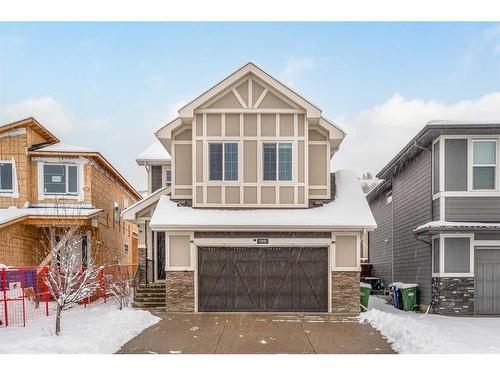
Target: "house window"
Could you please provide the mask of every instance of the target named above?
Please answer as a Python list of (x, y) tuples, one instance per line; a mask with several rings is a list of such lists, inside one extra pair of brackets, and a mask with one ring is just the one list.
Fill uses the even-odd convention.
[(473, 148), (473, 189), (476, 190), (495, 190), (496, 168), (496, 141), (492, 140), (475, 140), (472, 142)]
[(291, 181), (292, 179), (293, 162), (292, 153), (292, 143), (263, 143), (263, 181), (274, 181), (278, 178), (279, 181)]
[(13, 190), (13, 166), (12, 162), (0, 162), (0, 191), (3, 192), (12, 192)]
[(227, 181), (238, 181), (238, 143), (224, 143), (224, 179)]
[(238, 180), (238, 143), (209, 143), (209, 176), (210, 180), (215, 181), (236, 181)]
[(444, 273), (470, 273), (470, 238), (445, 238), (444, 241), (445, 248), (444, 259)]
[(118, 224), (120, 220), (120, 209), (119, 204), (118, 202), (114, 202), (114, 209), (113, 211), (114, 221), (117, 225)]
[(434, 240), (433, 238), (433, 257), (432, 255), (433, 263), (433, 273), (439, 273), (440, 271), (440, 240), (439, 238), (435, 238)]
[(162, 167), (160, 166), (151, 166), (151, 192), (155, 192), (156, 191), (162, 187)]
[(392, 194), (392, 190), (387, 193), (386, 194), (386, 204), (390, 204), (391, 203), (393, 199)]
[(127, 254), (128, 256), (129, 248), (128, 244), (124, 244), (124, 253), (126, 256)]
[(166, 171), (166, 184), (171, 184), (171, 171), (172, 170), (168, 169)]
[(44, 193), (48, 195), (78, 195), (78, 165), (52, 164), (44, 164), (43, 172), (44, 184)]

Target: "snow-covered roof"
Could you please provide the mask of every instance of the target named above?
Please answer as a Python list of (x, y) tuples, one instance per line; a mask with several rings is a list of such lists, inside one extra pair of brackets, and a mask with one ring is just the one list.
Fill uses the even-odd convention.
[(137, 156), (136, 162), (140, 165), (150, 162), (163, 162), (170, 161), (171, 157), (169, 153), (157, 138), (148, 148), (147, 148)]
[(52, 152), (71, 153), (94, 153), (99, 151), (96, 151), (96, 150), (84, 147), (71, 145), (62, 143), (58, 143), (46, 146), (37, 149), (36, 151)]
[(52, 217), (58, 217), (62, 218), (69, 217), (78, 217), (87, 218), (95, 215), (102, 211), (103, 209), (74, 207), (50, 207), (36, 207), (20, 208), (12, 207), (4, 209), (0, 209), (0, 225), (6, 224), (12, 221), (25, 218), (26, 217), (32, 217), (36, 216), (45, 217), (47, 216)]
[(439, 221), (432, 221), (417, 227), (413, 232), (417, 234), (429, 231), (434, 232), (438, 231), (461, 230), (500, 230), (500, 223), (492, 223), (470, 222), (461, 222)]
[(199, 209), (188, 207), (178, 206), (176, 202), (171, 201), (169, 196), (162, 196), (159, 201), (150, 223), (151, 228), (157, 230), (199, 228), (212, 229), (258, 229), (294, 229), (308, 228), (321, 229), (376, 229), (376, 224), (355, 172), (343, 170), (336, 172), (336, 189), (337, 194), (334, 201), (315, 208), (269, 209)]
[(159, 200), (161, 196), (170, 193), (170, 185), (159, 189), (141, 200), (130, 206), (122, 212), (122, 217), (126, 220), (133, 221), (137, 220), (136, 219), (135, 215), (139, 212), (154, 204)]

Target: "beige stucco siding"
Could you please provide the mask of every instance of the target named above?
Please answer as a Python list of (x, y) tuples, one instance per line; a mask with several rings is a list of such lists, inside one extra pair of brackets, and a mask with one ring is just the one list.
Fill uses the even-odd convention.
[(272, 186), (266, 186), (261, 188), (261, 200), (263, 204), (275, 204), (276, 202), (276, 187)]
[(244, 182), (257, 182), (257, 141), (244, 141)]
[(261, 117), (261, 135), (264, 136), (276, 136), (276, 115), (272, 114), (262, 114)]
[(226, 186), (225, 189), (225, 203), (230, 204), (239, 204), (240, 202), (240, 187), (238, 186)]
[(207, 135), (210, 136), (221, 136), (221, 115), (219, 114), (208, 114), (207, 117)]
[(288, 109), (293, 108), (293, 107), (281, 99), (276, 95), (273, 93), (269, 91), (264, 98), (260, 104), (259, 108), (265, 108)]
[(209, 104), (209, 108), (242, 108), (241, 104), (240, 103), (232, 91), (230, 91), (219, 99), (210, 105)]
[(169, 235), (168, 252), (169, 267), (190, 267), (190, 235)]
[(174, 149), (174, 158), (175, 168), (174, 179), (175, 185), (192, 185), (192, 157), (191, 144), (175, 144)]
[(293, 137), (294, 135), (294, 116), (291, 114), (281, 114), (279, 118), (280, 118), (280, 136), (283, 137)]
[(294, 202), (294, 187), (290, 187), (280, 186), (279, 190), (280, 196), (279, 195), (280, 203), (281, 204), (293, 204)]
[(257, 187), (244, 187), (244, 203), (247, 204), (257, 204)]
[(215, 203), (219, 204), (222, 203), (222, 190), (221, 186), (208, 186), (207, 189), (207, 203), (213, 204)]
[(257, 136), (257, 115), (253, 114), (245, 114), (244, 117), (244, 136)]
[(203, 142), (201, 141), (196, 141), (196, 181), (198, 182), (202, 182), (203, 180)]
[(239, 136), (240, 134), (240, 115), (238, 114), (226, 114), (225, 117), (225, 136)]
[(319, 144), (310, 144), (309, 147), (309, 161), (308, 165), (309, 173), (309, 185), (326, 185), (327, 183), (327, 150), (327, 145)]

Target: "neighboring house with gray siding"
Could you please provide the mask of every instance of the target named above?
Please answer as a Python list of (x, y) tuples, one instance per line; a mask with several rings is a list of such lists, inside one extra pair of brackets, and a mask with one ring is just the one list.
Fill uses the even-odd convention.
[(367, 198), (378, 226), (376, 230), (369, 233), (369, 260), (373, 267), (374, 276), (382, 278), (386, 286), (395, 281), (420, 284), (421, 304), (432, 306), (432, 312), (446, 314), (500, 314), (500, 176), (498, 172), (500, 128), (500, 123), (465, 123), (434, 121), (428, 123), (376, 176), (384, 181), (368, 194)]

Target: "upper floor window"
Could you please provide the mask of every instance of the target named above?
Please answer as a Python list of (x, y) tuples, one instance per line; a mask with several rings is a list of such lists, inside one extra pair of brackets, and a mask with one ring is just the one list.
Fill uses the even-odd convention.
[(3, 161), (1, 162), (0, 163), (0, 192), (12, 192), (14, 187), (13, 180), (13, 162)]
[(473, 152), (473, 163), (472, 167), (473, 187), (474, 190), (495, 190), (496, 170), (496, 141), (492, 140), (472, 140)]
[(292, 143), (263, 143), (263, 179), (266, 181), (274, 181), (278, 179), (280, 181), (292, 181), (292, 175), (293, 166), (292, 157)]
[(118, 202), (114, 202), (113, 213), (114, 220), (115, 224), (118, 224), (120, 220), (120, 207)]
[(162, 166), (160, 165), (153, 165), (155, 166), (151, 166), (151, 192), (154, 192), (162, 187)]
[(171, 171), (172, 170), (168, 169), (167, 168), (165, 176), (166, 180), (166, 184), (171, 184)]
[(226, 181), (238, 181), (238, 143), (209, 143), (209, 178), (213, 181), (220, 181), (224, 179)]
[(44, 164), (43, 172), (44, 186), (44, 193), (48, 195), (78, 195), (78, 165), (58, 164)]

